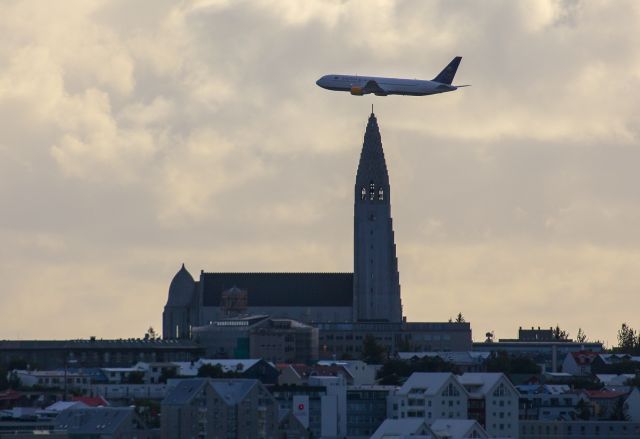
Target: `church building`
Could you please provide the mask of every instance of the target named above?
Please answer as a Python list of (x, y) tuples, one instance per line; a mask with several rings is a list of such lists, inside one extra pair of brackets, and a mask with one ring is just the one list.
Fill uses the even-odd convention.
[(389, 178), (377, 120), (372, 112), (368, 121), (356, 176), (354, 195), (354, 273), (251, 273), (201, 272), (197, 281), (183, 265), (170, 283), (169, 296), (163, 314), (163, 338), (189, 338), (192, 327), (203, 325), (209, 322), (239, 315), (267, 315), (298, 320), (306, 323), (373, 322), (402, 323), (402, 313), (399, 276), (391, 213), (391, 196)]

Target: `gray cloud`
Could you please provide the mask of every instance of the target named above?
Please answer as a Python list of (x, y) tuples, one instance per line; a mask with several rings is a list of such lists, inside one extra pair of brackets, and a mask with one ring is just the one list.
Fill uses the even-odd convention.
[[(580, 326), (592, 337), (614, 341), (616, 327), (624, 320), (634, 324), (640, 268), (638, 220), (638, 101), (633, 97), (640, 80), (640, 50), (637, 46), (640, 10), (635, 2), (574, 1), (406, 2), (280, 1), (250, 2), (202, 1), (168, 2), (3, 2), (0, 7), (0, 111), (0, 279), (0, 337), (136, 336), (159, 322), (169, 280), (183, 260), (191, 270), (352, 270), (352, 186), (366, 118), (372, 102), (379, 117), (390, 172), (404, 302), (409, 319), (443, 320), (461, 311), (471, 320), (478, 339), (489, 328), (506, 338), (520, 325), (564, 325), (574, 334)], [(456, 54), (465, 56), (456, 81), (474, 85), (454, 94), (424, 98), (358, 98), (319, 90), (313, 81), (329, 72), (431, 77)]]

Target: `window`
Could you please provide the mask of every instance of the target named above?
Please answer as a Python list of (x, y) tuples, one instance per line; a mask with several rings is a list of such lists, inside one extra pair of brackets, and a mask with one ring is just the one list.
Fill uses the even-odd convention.
[(366, 196), (366, 188), (364, 187), (362, 187), (361, 192), (361, 200), (365, 200)]
[(378, 190), (378, 200), (380, 200), (380, 201), (384, 200), (384, 191), (382, 187), (381, 186)]

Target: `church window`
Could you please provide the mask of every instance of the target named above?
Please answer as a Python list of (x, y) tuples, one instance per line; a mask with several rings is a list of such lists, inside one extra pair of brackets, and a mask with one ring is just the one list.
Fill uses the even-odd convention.
[(365, 187), (362, 187), (361, 192), (361, 200), (365, 200), (366, 196), (366, 192), (367, 192)]
[(374, 200), (375, 196), (375, 184), (372, 182), (371, 181), (369, 188), (369, 198), (370, 200)]
[(384, 200), (384, 191), (382, 187), (380, 187), (378, 191), (378, 200)]

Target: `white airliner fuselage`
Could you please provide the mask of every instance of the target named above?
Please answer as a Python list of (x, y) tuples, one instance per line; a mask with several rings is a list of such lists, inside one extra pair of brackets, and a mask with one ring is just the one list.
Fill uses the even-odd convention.
[[(458, 87), (429, 80), (415, 80), (396, 78), (354, 76), (331, 74), (333, 75), (325, 75), (316, 82), (320, 87), (330, 90), (339, 91), (348, 91), (355, 95), (363, 95), (369, 93), (373, 93), (379, 96), (394, 95), (402, 95), (421, 96), (453, 91)], [(366, 91), (367, 84), (373, 81), (381, 90)]]
[(451, 84), (461, 59), (461, 57), (455, 57), (438, 76), (432, 80), (425, 80), (347, 75), (335, 74), (326, 75), (320, 78), (316, 83), (320, 87), (330, 90), (339, 91), (347, 91), (354, 95), (374, 94), (378, 96), (397, 95), (423, 96), (453, 91), (462, 86), (456, 86)]

